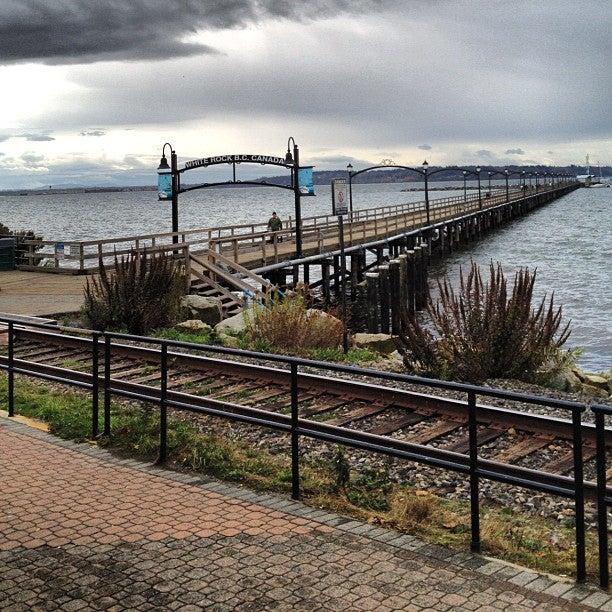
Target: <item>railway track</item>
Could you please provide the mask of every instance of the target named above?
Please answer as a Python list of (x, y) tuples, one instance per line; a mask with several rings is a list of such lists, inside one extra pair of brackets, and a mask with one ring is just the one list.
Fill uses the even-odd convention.
[[(300, 374), (299, 393), (299, 411), (300, 417), (416, 445), (453, 452), (466, 458), (469, 447), (466, 401), (387, 386), (310, 373)], [(178, 402), (189, 400), (189, 404), (238, 411), (240, 406), (256, 408), (269, 413), (271, 422), (288, 414), (291, 403), (289, 371), (273, 367), (181, 352), (169, 351), (168, 396)], [(556, 484), (570, 480), (573, 470), (573, 428), (571, 420), (478, 404), (478, 456), (495, 464), (515, 466), (517, 470), (537, 471), (541, 481)], [(88, 338), (19, 327), (15, 329), (15, 366), (49, 377), (61, 376), (79, 383), (90, 381), (92, 341)], [(113, 389), (129, 393), (144, 393), (155, 399), (160, 393), (159, 350), (124, 342), (113, 342), (110, 369)], [(592, 495), (594, 490), (595, 427), (589, 423), (582, 423), (583, 455), (587, 494)], [(607, 428), (605, 433), (609, 466), (612, 462), (612, 428)], [(612, 467), (607, 471), (608, 495), (612, 492)], [(0, 364), (7, 364), (7, 356), (1, 355)], [(105, 365), (101, 357), (101, 373)]]

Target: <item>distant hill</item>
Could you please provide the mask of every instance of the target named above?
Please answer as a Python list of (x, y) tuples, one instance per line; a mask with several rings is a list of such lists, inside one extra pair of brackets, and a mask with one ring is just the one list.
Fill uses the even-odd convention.
[[(157, 191), (157, 186), (153, 184), (145, 186), (107, 187), (87, 187), (69, 186), (44, 189), (22, 189), (0, 190), (0, 195), (33, 195), (56, 194), (129, 192), (136, 191)], [(390, 168), (370, 171), (362, 174), (354, 178), (354, 183), (400, 183), (421, 182), (423, 177), (407, 170)], [(535, 166), (507, 166), (509, 172), (538, 172), (542, 174), (546, 172), (563, 173), (571, 175), (586, 174), (586, 167), (573, 165), (561, 167), (539, 165)], [(334, 178), (347, 178), (347, 172), (344, 168), (338, 170), (314, 171), (314, 182), (318, 185), (329, 185)], [(462, 170), (457, 167), (449, 167), (431, 177), (431, 182), (456, 181), (461, 181), (463, 177)], [(279, 185), (289, 185), (290, 179), (289, 175), (260, 177), (256, 180)], [(506, 166), (488, 166), (482, 165), (481, 178), (486, 181), (488, 171), (498, 171), (503, 172)], [(612, 166), (602, 166), (601, 170), (603, 177), (612, 177)], [(592, 166), (591, 173), (598, 175), (600, 170)], [(474, 171), (477, 166), (464, 166), (465, 169)], [(438, 167), (430, 166), (430, 172), (438, 170)], [(471, 174), (470, 181), (475, 178)], [(496, 175), (498, 179), (503, 177)]]

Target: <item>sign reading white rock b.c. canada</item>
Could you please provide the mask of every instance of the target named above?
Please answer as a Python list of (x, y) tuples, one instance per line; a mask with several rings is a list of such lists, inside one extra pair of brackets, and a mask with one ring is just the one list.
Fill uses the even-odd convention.
[(334, 179), (332, 182), (332, 198), (333, 214), (338, 215), (343, 215), (348, 213), (347, 183), (346, 179)]
[(233, 155), (224, 155), (201, 158), (185, 162), (185, 169), (190, 169), (218, 164), (233, 163), (253, 163), (268, 164), (282, 166), (287, 166), (285, 159), (281, 157), (250, 154), (237, 154)]

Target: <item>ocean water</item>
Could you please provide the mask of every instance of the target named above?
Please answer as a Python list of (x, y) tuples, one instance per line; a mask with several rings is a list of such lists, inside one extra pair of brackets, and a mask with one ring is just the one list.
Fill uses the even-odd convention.
[[(555, 292), (555, 302), (564, 306), (564, 315), (572, 320), (572, 334), (567, 346), (583, 346), (582, 366), (590, 371), (612, 368), (612, 285), (610, 275), (612, 247), (612, 188), (606, 189), (580, 189), (490, 234), (483, 239), (435, 263), (432, 278), (446, 274), (456, 281), (460, 266), (469, 266), (471, 258), (481, 264), (499, 261), (508, 274), (522, 266), (538, 269), (536, 292), (538, 296)], [(56, 241), (85, 240), (170, 231), (170, 204), (157, 200), (156, 192), (134, 192), (74, 194), (51, 194), (31, 196), (0, 195), (0, 222), (14, 229), (33, 229), (46, 239)], [(180, 196), (180, 229), (266, 221), (274, 209), (283, 219), (293, 214), (293, 193), (273, 188), (250, 188), (228, 189), (218, 188), (187, 193)], [(402, 192), (403, 184), (359, 184), (354, 186), (354, 208), (365, 208), (423, 200), (423, 192)], [(317, 186), (317, 197), (302, 198), (303, 217), (331, 213), (330, 186)], [(460, 195), (462, 191), (432, 192), (431, 199)]]
[(537, 270), (534, 292), (536, 299), (554, 294), (555, 304), (563, 306), (564, 319), (571, 319), (572, 333), (566, 345), (585, 349), (579, 364), (588, 371), (606, 370), (612, 367), (612, 188), (579, 189), (489, 234), (481, 240), (435, 262), (432, 277), (447, 275), (456, 282), (459, 276), (460, 267), (469, 268), (471, 260), (486, 266), (492, 261), (501, 263), (507, 277), (512, 277), (517, 269), (524, 267)]

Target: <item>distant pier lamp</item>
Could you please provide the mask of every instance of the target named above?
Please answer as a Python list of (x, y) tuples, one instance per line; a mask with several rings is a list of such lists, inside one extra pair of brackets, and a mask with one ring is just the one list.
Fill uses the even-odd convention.
[(539, 173), (537, 172), (535, 172), (535, 187), (536, 193), (538, 192), (539, 184)]
[(430, 223), (430, 207), (429, 203), (428, 182), (428, 169), (429, 165), (427, 161), (428, 160), (424, 160), (422, 165), (423, 171), (424, 180), (425, 200), (426, 213), (427, 225), (431, 224)]
[(509, 171), (507, 168), (504, 170), (505, 182), (506, 198), (506, 202), (510, 202), (509, 193)]
[(464, 199), (464, 203), (467, 202), (467, 171), (463, 169), (462, 175), (463, 173), (463, 189)]
[(526, 187), (526, 173), (527, 172), (523, 171), (521, 173), (522, 182), (522, 186), (524, 190)]
[(479, 209), (482, 209), (482, 203), (481, 184), (481, 180), (480, 175), (482, 168), (477, 166), (476, 171), (478, 186), (478, 197)]
[[(169, 143), (164, 143), (162, 150), (162, 155), (158, 169), (158, 196), (159, 200), (171, 200), (172, 204), (172, 231), (173, 235), (172, 240), (173, 243), (178, 243), (178, 173), (177, 154)], [(165, 152), (167, 146), (170, 150), (170, 154), (171, 162), (169, 167), (167, 158)]]
[(349, 190), (349, 207), (351, 222), (352, 220), (353, 207), (352, 188), (353, 166), (350, 162), (347, 165), (348, 180)]
[(489, 196), (490, 196), (492, 191), (492, 187), (491, 178), (493, 173), (490, 171), (487, 172), (488, 176), (488, 186)]

